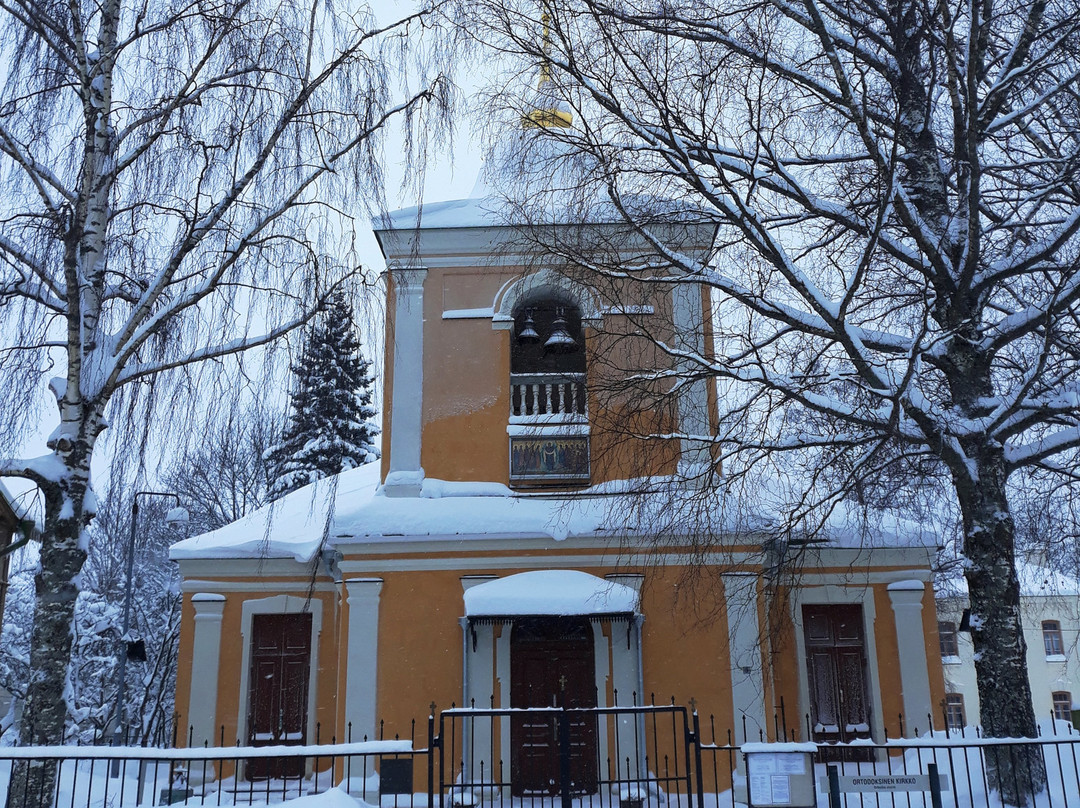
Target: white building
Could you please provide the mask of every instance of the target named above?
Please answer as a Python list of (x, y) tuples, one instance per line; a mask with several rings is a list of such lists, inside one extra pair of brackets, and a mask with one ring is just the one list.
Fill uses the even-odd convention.
[[(1027, 663), (1036, 718), (1042, 722), (1052, 717), (1072, 721), (1073, 709), (1080, 718), (1080, 580), (1032, 563), (1020, 563), (1018, 568), (1021, 590), (1022, 617), (1027, 648)], [(980, 708), (971, 635), (962, 629), (964, 611), (968, 605), (966, 584), (962, 578), (947, 580), (937, 587), (938, 632), (944, 672), (946, 696), (941, 709), (951, 729), (979, 724)]]

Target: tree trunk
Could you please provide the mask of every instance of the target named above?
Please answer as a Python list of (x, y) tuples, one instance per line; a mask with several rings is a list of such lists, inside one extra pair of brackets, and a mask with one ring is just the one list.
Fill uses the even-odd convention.
[[(1020, 592), (1014, 557), (1014, 524), (1006, 494), (1004, 457), (1000, 446), (984, 449), (975, 459), (977, 477), (973, 484), (957, 485), (965, 538), (964, 553), (968, 563), (965, 573), (969, 592), (971, 633), (974, 645), (982, 729), (988, 737), (1038, 737), (1026, 665), (1026, 646), (1021, 619)], [(997, 790), (1006, 804), (1022, 806), (1045, 787), (1046, 775), (1041, 749), (1036, 745), (988, 748), (985, 755), (990, 785)]]
[[(75, 605), (79, 589), (76, 581), (87, 555), (80, 542), (83, 525), (84, 499), (89, 487), (89, 448), (80, 442), (80, 448), (66, 453), (63, 458), (69, 474), (54, 483), (41, 486), (45, 497), (45, 523), (41, 538), (40, 569), (35, 580), (35, 611), (30, 653), (31, 680), (28, 685), (21, 736), (23, 744), (46, 745), (63, 743), (67, 714), (68, 672)], [(56, 782), (56, 761), (18, 761), (13, 769), (8, 796), (8, 808), (49, 807), (54, 801)]]

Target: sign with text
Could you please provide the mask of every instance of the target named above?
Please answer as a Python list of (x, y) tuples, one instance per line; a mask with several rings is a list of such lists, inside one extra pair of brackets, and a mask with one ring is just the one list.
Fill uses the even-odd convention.
[[(927, 791), (931, 789), (930, 776), (926, 774), (863, 774), (850, 776), (838, 776), (839, 791), (860, 793), (879, 792), (890, 793), (916, 791)], [(948, 791), (949, 787), (947, 775), (938, 775), (941, 791)], [(820, 779), (820, 786), (823, 791), (829, 791), (828, 776)]]
[(746, 752), (747, 769), (748, 801), (751, 808), (810, 808), (816, 804), (813, 777), (814, 773), (811, 752)]

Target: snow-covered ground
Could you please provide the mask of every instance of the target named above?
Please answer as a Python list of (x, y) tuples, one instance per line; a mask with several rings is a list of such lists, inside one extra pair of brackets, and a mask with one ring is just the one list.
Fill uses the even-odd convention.
[[(158, 805), (171, 797), (171, 804), (188, 806), (285, 805), (289, 808), (428, 808), (427, 793), (379, 797), (377, 775), (373, 774), (374, 757), (353, 757), (348, 780), (342, 782), (341, 754), (370, 755), (412, 753), (409, 742), (376, 742), (303, 748), (302, 752), (327, 760), (337, 755), (336, 772), (324, 770), (303, 780), (238, 782), (231, 778), (216, 782), (205, 776), (214, 761), (272, 757), (297, 748), (270, 747), (255, 749), (118, 749), (88, 747), (6, 748), (0, 761), (0, 806), (5, 804), (13, 759), (78, 754), (86, 757), (62, 760), (56, 808), (134, 808)], [(983, 750), (1010, 742), (936, 733), (933, 737), (893, 741), (879, 749), (876, 762), (839, 764), (841, 776), (873, 779), (888, 775), (926, 774), (929, 763), (935, 763), (945, 785), (942, 792), (942, 808), (1004, 808), (998, 795), (988, 789)], [(1041, 738), (1047, 773), (1047, 789), (1035, 798), (1032, 808), (1054, 808), (1080, 804), (1080, 734), (1060, 721), (1057, 734)], [(843, 808), (933, 808), (929, 792), (860, 792), (843, 793)], [(657, 794), (656, 789), (640, 789), (623, 797), (645, 808), (697, 808), (698, 802), (684, 794)], [(738, 782), (735, 792), (704, 793), (703, 808), (742, 808), (746, 783)], [(561, 808), (557, 797), (485, 801), (492, 808)], [(715, 756), (721, 778), (726, 780), (728, 758), (736, 754), (729, 747), (702, 747), (706, 777)], [(600, 795), (573, 800), (574, 808), (620, 808), (619, 792), (610, 790)], [(814, 765), (814, 787), (818, 806), (829, 806), (827, 763)], [(789, 744), (751, 744), (748, 751), (792, 751)], [(189, 759), (201, 753), (207, 765)]]

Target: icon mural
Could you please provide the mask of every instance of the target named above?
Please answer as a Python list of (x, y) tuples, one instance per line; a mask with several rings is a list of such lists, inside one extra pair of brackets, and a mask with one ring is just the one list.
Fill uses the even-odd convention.
[(559, 479), (589, 481), (589, 446), (587, 437), (567, 437), (511, 438), (511, 480), (516, 481), (535, 479)]

